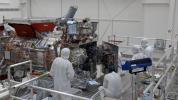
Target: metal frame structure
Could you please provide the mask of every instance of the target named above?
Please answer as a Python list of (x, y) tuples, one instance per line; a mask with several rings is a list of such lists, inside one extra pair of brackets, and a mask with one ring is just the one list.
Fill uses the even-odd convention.
[[(9, 88), (9, 93), (10, 97), (14, 98), (18, 99), (17, 98), (19, 97), (16, 98), (16, 97), (12, 95), (12, 90), (15, 89), (15, 88), (27, 83), (29, 82), (27, 81), (20, 84), (18, 84), (14, 86), (11, 86), (14, 84), (10, 83), (14, 80), (11, 80), (11, 68), (13, 68), (21, 65), (28, 64), (29, 62), (30, 66), (30, 78), (32, 78), (32, 61), (30, 60), (28, 61), (27, 61), (15, 64), (8, 66), (8, 74)], [(33, 95), (33, 91), (31, 88), (31, 95)]]
[[(146, 37), (136, 37), (124, 36), (114, 35), (116, 34), (112, 35), (109, 35), (108, 38), (108, 42), (113, 43), (119, 44), (120, 48), (129, 48), (131, 46), (136, 44), (140, 44), (141, 39), (145, 38)], [(177, 45), (177, 41), (176, 40), (166, 39), (162, 39), (165, 40), (166, 44), (166, 47), (169, 47), (169, 45), (172, 45), (172, 47), (176, 47)], [(155, 41), (155, 40), (160, 39), (162, 38), (147, 38), (148, 39), (150, 44), (153, 45), (154, 45)]]
[[(99, 91), (90, 98), (83, 97), (67, 93), (54, 90), (41, 87), (35, 86), (31, 84), (30, 83), (35, 81), (45, 76), (49, 75), (49, 72), (46, 72), (46, 73), (34, 78), (32, 78), (32, 61), (31, 60), (27, 61), (19, 63), (12, 65), (11, 64), (8, 68), (8, 78), (10, 86), (9, 85), (9, 90), (10, 94), (9, 92), (10, 98), (11, 98), (19, 100), (25, 100), (25, 99), (15, 96), (10, 92), (17, 88), (21, 86), (26, 86), (30, 88), (31, 88), (31, 99), (33, 96), (33, 89), (38, 89), (44, 91), (55, 93), (62, 95), (69, 96), (73, 98), (79, 99), (82, 100), (94, 100), (94, 98), (102, 91)], [(22, 82), (16, 82), (18, 81), (11, 80), (11, 75), (10, 71), (12, 67), (13, 68), (16, 67), (20, 65), (26, 64), (29, 63), (30, 63), (30, 75), (31, 79), (27, 81), (20, 83)], [(17, 85), (12, 85), (12, 83), (14, 83)]]
[[(68, 96), (79, 99), (84, 100), (95, 100), (95, 97), (102, 91), (99, 91), (90, 98), (87, 98), (71, 94), (54, 90), (49, 89), (36, 86), (29, 84), (43, 77), (48, 75), (50, 73), (48, 72), (46, 73), (37, 77), (33, 78), (32, 77), (32, 61), (31, 60), (27, 61), (15, 64), (8, 67), (8, 78), (10, 86), (9, 87), (9, 91), (10, 97), (16, 99), (21, 100), (25, 100), (19, 97), (14, 96), (11, 91), (12, 91), (17, 88), (21, 86), (26, 86), (30, 88), (31, 88), (31, 97), (33, 97), (33, 89), (38, 89), (40, 90), (63, 95)], [(152, 100), (154, 94), (160, 84), (164, 83), (162, 82), (166, 82), (166, 84), (165, 83), (163, 94), (161, 94), (161, 100), (166, 96), (168, 92), (167, 90), (171, 84), (175, 75), (177, 69), (177, 65), (175, 65), (175, 69), (171, 72), (171, 77), (169, 82), (167, 82), (167, 77), (169, 73), (170, 70), (175, 63), (175, 60), (177, 60), (177, 53), (176, 56), (172, 56), (175, 54), (174, 49), (174, 47), (171, 47), (159, 60), (156, 64), (155, 67), (156, 69), (160, 69), (158, 67), (162, 62), (164, 66), (164, 68), (163, 73), (161, 77), (157, 83), (156, 84), (152, 78), (152, 81), (143, 92), (143, 94), (147, 94), (149, 90), (149, 100)], [(29, 63), (30, 63), (30, 77), (31, 79), (25, 82), (17, 82), (13, 80), (11, 80), (11, 68), (12, 68), (16, 67), (20, 65), (26, 64)], [(166, 64), (165, 60), (168, 55), (171, 62), (169, 65), (167, 64)], [(134, 39), (142, 39), (142, 37), (137, 37)], [(127, 40), (127, 45), (129, 46), (130, 41), (129, 43)], [(11, 84), (13, 83), (17, 84), (15, 85)], [(130, 39), (128, 36), (127, 38), (130, 40)], [(153, 40), (155, 39), (151, 39), (149, 40)], [(165, 41), (169, 41), (171, 40), (167, 40)]]
[[(168, 89), (173, 81), (176, 73), (177, 68), (177, 64), (175, 64), (175, 60), (176, 61), (178, 56), (177, 54), (173, 57), (174, 56), (170, 56), (174, 54), (174, 49), (173, 47), (169, 50), (171, 50), (171, 53), (169, 53), (169, 51), (164, 54), (160, 59), (155, 66), (156, 69), (158, 69), (158, 66), (162, 63), (163, 63), (165, 68), (164, 68), (163, 72), (164, 71), (161, 77), (157, 83), (153, 82), (155, 81), (153, 80), (148, 87), (144, 90), (143, 94), (145, 95), (149, 92), (150, 92), (149, 95), (149, 100), (153, 100), (152, 99), (155, 93), (159, 86), (162, 86), (163, 90), (160, 95), (161, 96), (159, 100), (165, 100), (163, 99), (167, 97), (166, 96), (168, 93)], [(169, 58), (171, 61), (171, 62), (168, 66), (165, 61), (165, 60), (167, 56), (171, 57)], [(173, 64), (175, 67), (170, 73), (170, 69), (171, 71)], [(168, 82), (168, 78), (169, 76), (169, 80)]]
[[(177, 52), (175, 52), (175, 47), (177, 46), (177, 42), (176, 40), (164, 39), (166, 42), (167, 43), (171, 44), (173, 46), (170, 48), (165, 52), (164, 52), (163, 56), (160, 57), (158, 61), (154, 66), (154, 69), (159, 70), (162, 72), (161, 77), (158, 81), (159, 82), (155, 82), (154, 78), (151, 79), (151, 82), (146, 88), (143, 92), (143, 96), (142, 99), (144, 100), (144, 96), (148, 94), (149, 94), (149, 100), (152, 100), (153, 96), (154, 98), (154, 93), (155, 93), (159, 85), (163, 83), (163, 82), (165, 83), (163, 87), (165, 88), (162, 92), (160, 100), (164, 100), (162, 99), (165, 98), (168, 93), (167, 89), (168, 90), (171, 84), (174, 80), (174, 78), (176, 73), (177, 67), (177, 63), (176, 65), (175, 60), (177, 60), (178, 54), (177, 56)], [(120, 48), (129, 48), (133, 45), (132, 41), (137, 40), (135, 41), (140, 43), (140, 40), (144, 38), (145, 37), (133, 37), (125, 36), (110, 35), (112, 36), (108, 36), (108, 41), (114, 43), (118, 41), (122, 41), (123, 42), (119, 44)], [(153, 44), (156, 39), (157, 38), (146, 38), (151, 41), (152, 41)], [(175, 65), (175, 69), (170, 72), (172, 65)], [(155, 73), (155, 71), (153, 70), (151, 72), (153, 76)], [(159, 67), (162, 63), (163, 64), (163, 68), (159, 68)], [(170, 60), (169, 64), (165, 61), (168, 59)], [(169, 81), (167, 80), (168, 78), (169, 76)], [(166, 47), (168, 47), (168, 44), (167, 45)]]

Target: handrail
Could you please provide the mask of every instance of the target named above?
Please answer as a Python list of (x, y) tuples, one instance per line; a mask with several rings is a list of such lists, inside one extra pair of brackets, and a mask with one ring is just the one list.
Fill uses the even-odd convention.
[[(24, 85), (29, 87), (38, 89), (54, 93), (56, 93), (72, 97), (85, 100), (91, 100), (91, 99), (79, 96), (78, 96), (71, 94), (67, 93), (54, 90), (49, 89), (36, 86), (34, 86), (27, 83), (29, 83), (41, 78), (49, 74), (49, 72), (46, 73), (39, 76), (35, 78), (33, 78), (27, 81), (21, 83), (19, 82), (14, 81), (10, 79), (10, 69), (14, 67), (28, 63), (30, 63), (30, 68), (32, 72), (31, 66), (32, 64), (31, 65), (31, 60), (30, 60), (28, 61), (27, 61), (19, 63), (12, 65), (9, 66), (8, 71), (8, 76), (9, 82), (11, 82), (18, 83), (16, 85), (12, 86), (10, 84), (9, 90), (10, 92), (10, 90)], [(10, 97), (13, 98), (20, 100), (26, 100), (12, 95), (10, 93)]]
[[(148, 87), (143, 91), (143, 95), (144, 94), (148, 93), (149, 89), (151, 92), (151, 94), (155, 92), (155, 91), (166, 75), (169, 70), (172, 66), (169, 66), (162, 77), (161, 77), (157, 83), (154, 82), (154, 80), (150, 83)], [(173, 47), (171, 47), (168, 51), (167, 50), (165, 54), (164, 52), (164, 54), (155, 65), (155, 67), (156, 69), (163, 60), (164, 62), (165, 57), (169, 56), (169, 52), (171, 55), (170, 51), (171, 51)], [(173, 63), (177, 57), (177, 55), (176, 55), (173, 60), (171, 64), (173, 64)], [(149, 95), (151, 96), (153, 95)], [(173, 53), (173, 52), (172, 51), (172, 53)], [(155, 86), (154, 87), (154, 85), (155, 85)], [(152, 90), (152, 88), (153, 88), (153, 89)]]
[(102, 90), (104, 89), (100, 90), (91, 97), (91, 100), (93, 100), (97, 95), (103, 91), (105, 90)]
[(33, 61), (29, 60), (27, 61), (15, 64), (8, 66), (11, 68), (21, 65), (32, 62)]
[(143, 94), (149, 93), (147, 92), (149, 91), (152, 86), (153, 88), (154, 82), (151, 82), (147, 88), (143, 91)]
[[(13, 86), (12, 87), (11, 80), (11, 68), (17, 67), (17, 66), (29, 63), (30, 67), (30, 78), (32, 78), (31, 74), (32, 76), (32, 60), (28, 60), (28, 61), (21, 62), (16, 64), (10, 65), (8, 68), (8, 76), (9, 86), (8, 90), (9, 88), (9, 93), (10, 97), (14, 98), (12, 97), (14, 97), (11, 93), (12, 91), (11, 90)], [(32, 92), (33, 92), (31, 88), (31, 94), (32, 96)], [(18, 99), (18, 98), (19, 97), (15, 98)], [(19, 99), (22, 100), (24, 99)], [(22, 83), (22, 85), (23, 85), (23, 84)]]
[[(158, 87), (167, 74), (172, 66), (169, 66), (166, 70), (165, 72), (160, 79), (155, 86), (153, 90), (153, 94), (155, 91)], [(171, 65), (172, 65), (175, 60), (177, 57), (178, 56), (175, 56)]]
[(25, 99), (24, 99), (14, 96), (11, 95), (10, 97), (18, 100), (27, 100)]
[[(71, 97), (80, 99), (85, 100), (92, 100), (92, 98), (87, 98), (71, 94), (67, 93), (54, 90), (49, 89), (36, 86), (29, 84), (29, 83), (41, 78), (49, 74), (49, 72), (46, 73), (39, 76), (35, 78), (33, 78), (27, 81), (23, 82), (22, 83), (11, 80), (10, 77), (11, 76), (10, 69), (14, 67), (28, 63), (30, 63), (30, 71), (32, 75), (32, 61), (30, 60), (28, 61), (27, 61), (11, 65), (8, 67), (8, 79), (10, 83), (9, 90), (10, 97), (13, 98), (20, 100), (24, 100), (24, 99), (11, 95), (11, 89), (15, 89), (16, 88), (24, 85), (29, 87), (37, 89), (46, 91), (59, 94), (69, 96)], [(12, 86), (11, 87), (11, 82), (17, 83), (16, 85)], [(32, 94), (32, 91), (31, 92)]]
[[(159, 66), (159, 65), (165, 58), (169, 53), (169, 51), (167, 51), (167, 52), (163, 54), (163, 55), (160, 59), (155, 65), (155, 67)], [(172, 46), (169, 50), (171, 51), (173, 47)]]
[[(34, 78), (30, 80), (29, 79), (27, 83), (27, 81), (22, 83), (11, 80), (11, 82), (18, 83), (16, 84), (18, 85), (13, 87), (16, 88), (23, 85), (37, 89), (42, 90), (49, 92), (60, 94), (72, 97), (84, 100), (92, 100), (92, 99), (79, 96), (67, 93), (58, 91), (45, 88), (32, 85), (28, 84), (28, 83), (36, 80), (40, 78), (49, 74), (49, 72), (46, 73), (36, 78)], [(13, 97), (15, 97), (14, 95)], [(18, 99), (17, 97), (16, 99)]]
[[(173, 80), (173, 79), (176, 74), (177, 67), (175, 67), (174, 71), (173, 71), (170, 79)], [(171, 83), (171, 82), (170, 80), (165, 88), (165, 90), (167, 90)]]
[(34, 81), (41, 78), (42, 77), (43, 77), (49, 74), (49, 72), (48, 72), (44, 74), (43, 74), (38, 77), (34, 78), (31, 79), (21, 83), (14, 86), (12, 86), (12, 88), (16, 88), (22, 86), (26, 84)]

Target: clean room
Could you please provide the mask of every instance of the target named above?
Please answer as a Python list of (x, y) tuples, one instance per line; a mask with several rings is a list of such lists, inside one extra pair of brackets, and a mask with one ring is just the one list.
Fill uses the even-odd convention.
[(0, 100), (178, 100), (178, 33), (178, 0), (0, 0)]

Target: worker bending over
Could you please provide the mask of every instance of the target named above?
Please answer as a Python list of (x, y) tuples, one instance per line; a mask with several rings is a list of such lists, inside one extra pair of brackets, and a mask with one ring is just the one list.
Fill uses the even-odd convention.
[(99, 90), (102, 91), (100, 95), (101, 95), (101, 99), (104, 100), (106, 100), (117, 99), (117, 100), (121, 97), (122, 93), (122, 84), (120, 74), (117, 73), (113, 71), (109, 72), (111, 73), (105, 75), (103, 83), (103, 86), (99, 87)]

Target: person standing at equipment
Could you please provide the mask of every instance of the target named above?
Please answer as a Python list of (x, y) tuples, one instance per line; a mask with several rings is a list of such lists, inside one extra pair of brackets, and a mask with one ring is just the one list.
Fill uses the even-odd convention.
[(148, 58), (152, 58), (153, 54), (153, 47), (148, 45), (148, 39), (145, 38), (141, 40), (141, 45), (143, 54), (145, 54)]
[[(71, 82), (69, 82), (73, 79), (74, 75), (74, 70), (72, 64), (68, 59), (69, 59), (70, 51), (68, 48), (63, 48), (61, 51), (61, 57), (58, 57), (53, 61), (52, 66), (50, 71), (50, 75), (54, 78), (54, 89), (58, 91), (65, 92), (69, 92), (71, 89)], [(53, 96), (53, 100), (72, 100), (72, 98), (71, 97), (57, 94), (54, 94)]]
[(137, 45), (135, 45), (132, 47), (132, 51), (133, 55), (132, 60), (142, 59), (147, 57), (142, 51), (141, 53), (141, 48), (142, 50), (141, 46)]

